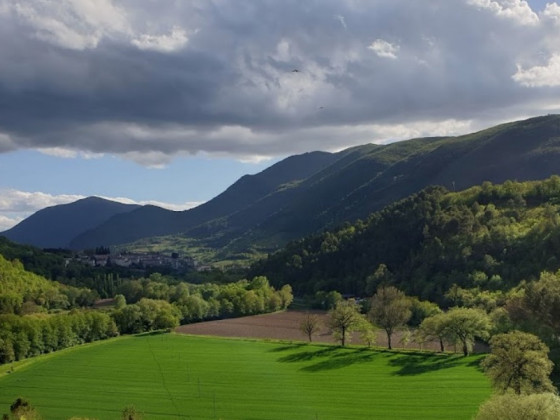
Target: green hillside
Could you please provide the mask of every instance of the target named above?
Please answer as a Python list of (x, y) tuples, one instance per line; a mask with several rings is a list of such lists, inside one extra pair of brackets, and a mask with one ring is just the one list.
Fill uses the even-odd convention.
[(85, 289), (79, 289), (50, 281), (41, 276), (26, 270), (21, 262), (17, 260), (9, 261), (0, 254), (0, 314), (22, 313), (29, 313), (40, 312), (52, 309), (66, 309), (76, 306), (93, 303), (96, 295)]
[[(460, 192), (450, 192), (441, 187), (430, 187), (371, 215), (365, 220), (293, 242), (284, 249), (255, 264), (250, 275), (266, 275), (274, 286), (290, 283), (298, 296), (319, 290), (336, 290), (361, 296), (371, 295), (380, 283), (392, 283), (409, 294), (442, 303), (444, 294), (454, 285), (466, 288), (477, 287), (488, 290), (507, 290), (522, 281), (537, 278), (542, 270), (555, 271), (560, 268), (560, 177), (554, 176), (546, 180), (520, 183), (509, 181), (497, 186), (487, 182)], [(383, 274), (377, 270), (381, 267), (387, 267)]]
[(165, 334), (121, 338), (72, 349), (30, 361), (25, 367), (0, 378), (0, 412), (7, 412), (11, 403), (19, 396), (27, 398), (45, 418), (55, 420), (76, 416), (110, 420), (118, 418), (124, 406), (133, 405), (148, 419), (194, 418), (199, 419), (353, 419), (375, 418), (422, 419), (470, 419), (491, 392), (488, 380), (478, 368), (480, 356), (435, 355), (426, 353), (402, 353), (378, 351), (368, 349), (195, 337)]

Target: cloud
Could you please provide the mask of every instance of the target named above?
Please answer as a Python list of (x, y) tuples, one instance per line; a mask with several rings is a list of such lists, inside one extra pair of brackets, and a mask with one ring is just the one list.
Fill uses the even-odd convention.
[(527, 1), (523, 0), (468, 0), (468, 3), (477, 7), (488, 10), (496, 14), (496, 16), (514, 20), (523, 25), (536, 25), (539, 21), (539, 17), (531, 8)]
[(0, 214), (0, 232), (6, 231), (7, 230), (11, 228), (23, 220), (23, 218), (21, 217), (11, 217), (4, 215)]
[(202, 202), (194, 202), (174, 203), (170, 203), (154, 200), (150, 200), (138, 201), (134, 200), (124, 197), (101, 197), (109, 200), (114, 201), (120, 202), (126, 204), (151, 205), (156, 206), (170, 210), (177, 211), (181, 211), (190, 209), (198, 206), (204, 203)]
[(511, 77), (517, 82), (524, 86), (531, 87), (551, 87), (560, 86), (560, 54), (556, 54), (551, 57), (546, 66), (535, 66), (528, 69), (523, 69), (519, 67), (517, 72)]
[(399, 46), (390, 43), (386, 41), (381, 39), (377, 39), (371, 43), (371, 45), (367, 47), (376, 53), (379, 57), (395, 59), (398, 58), (396, 54), (399, 50)]
[[(10, 189), (2, 189), (0, 192), (0, 232), (7, 230), (39, 210), (49, 207), (73, 202), (86, 197), (81, 195), (66, 194), (54, 195), (41, 192), (29, 192)], [(135, 200), (125, 197), (110, 197), (102, 196), (102, 198), (127, 204), (152, 205), (176, 211), (186, 210), (202, 204), (202, 202), (193, 202), (171, 203), (153, 200)]]
[(132, 40), (132, 44), (143, 50), (151, 50), (163, 52), (170, 52), (178, 50), (184, 47), (188, 43), (188, 38), (185, 30), (178, 27), (174, 27), (169, 35), (156, 35), (142, 34), (137, 38)]
[(227, 156), (243, 159), (283, 156), (304, 151), (344, 148), (358, 141), (386, 141), (382, 132), (362, 127), (433, 127), (454, 120), (457, 135), (468, 127), (476, 129), (514, 118), (547, 113), (560, 92), (554, 73), (560, 48), (558, 3), (550, 3), (537, 15), (524, 0), (433, 0), (429, 2), (328, 0), (316, 3), (241, 0), (170, 2), (164, 7), (150, 0), (27, 0), (23, 2), (0, 1), (0, 153), (29, 148), (62, 157), (116, 155), (153, 168), (163, 167), (177, 156), (203, 153), (209, 156)]
[(339, 22), (344, 29), (348, 29), (344, 16), (340, 15), (336, 15), (334, 16), (337, 21), (339, 21)]
[(5, 152), (13, 151), (17, 148), (16, 144), (9, 135), (0, 132), (0, 153)]
[(80, 50), (96, 47), (103, 37), (128, 32), (128, 24), (126, 14), (124, 10), (112, 4), (111, 0), (41, 0), (43, 1), (13, 2), (10, 6), (9, 2), (3, 2), (3, 13), (8, 14), (17, 19), (26, 26), (32, 36), (38, 39), (64, 48)]
[(28, 212), (33, 212), (43, 208), (55, 205), (64, 204), (78, 200), (85, 197), (78, 195), (55, 195), (38, 192), (28, 192), (9, 189), (0, 191), (0, 212), (5, 213)]
[(545, 9), (542, 14), (544, 18), (548, 18), (552, 20), (557, 23), (560, 23), (560, 6), (556, 3), (547, 3)]

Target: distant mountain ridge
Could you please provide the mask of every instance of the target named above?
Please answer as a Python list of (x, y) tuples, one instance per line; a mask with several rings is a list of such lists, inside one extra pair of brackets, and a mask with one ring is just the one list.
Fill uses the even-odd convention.
[(116, 215), (133, 211), (141, 206), (137, 205), (120, 203), (96, 197), (88, 197), (72, 203), (48, 207), (38, 211), (12, 228), (0, 234), (15, 242), (31, 245), (42, 248), (68, 248), (72, 239), (84, 231), (99, 225)]
[(145, 206), (113, 215), (99, 223), (90, 223), (88, 227), (80, 230), (68, 243), (71, 248), (80, 249), (129, 243), (144, 238), (167, 235), (179, 235), (197, 240), (203, 246), (220, 250), (222, 256), (240, 254), (256, 249), (266, 252), (280, 248), (289, 241), (317, 231), (361, 218), (366, 218), (369, 214), (430, 185), (442, 185), (451, 190), (459, 190), (488, 181), (499, 183), (509, 179), (521, 181), (544, 179), (560, 172), (560, 115), (551, 115), (499, 125), (473, 134), (455, 137), (434, 137), (414, 139), (385, 145), (369, 144), (348, 149), (338, 153), (316, 152), (289, 157), (256, 175), (244, 176), (215, 198), (191, 210), (176, 212), (152, 206)]

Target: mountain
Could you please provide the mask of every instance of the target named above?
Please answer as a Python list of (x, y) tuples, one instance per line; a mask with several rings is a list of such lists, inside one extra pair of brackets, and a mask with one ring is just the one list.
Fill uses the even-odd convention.
[[(263, 243), (271, 245), (270, 238), (277, 238), (280, 244), (304, 235), (360, 218), (366, 218), (369, 214), (430, 185), (442, 185), (449, 189), (459, 190), (488, 181), (499, 183), (509, 179), (522, 181), (543, 179), (560, 172), (560, 116), (552, 115), (502, 125), (468, 135), (456, 137), (415, 139), (376, 147), (370, 145), (356, 148), (329, 167), (302, 182), (294, 193), (291, 200), (261, 223), (249, 230), (242, 231), (226, 245), (240, 250), (248, 247), (252, 243)], [(236, 218), (243, 219), (243, 215), (237, 213)]]
[(130, 212), (141, 206), (120, 203), (96, 197), (88, 197), (69, 204), (57, 205), (40, 210), (5, 232), (0, 233), (0, 235), (18, 243), (31, 245), (42, 248), (68, 248), (71, 240), (84, 231), (92, 228), (101, 224), (115, 215)]
[(275, 194), (285, 185), (298, 182), (309, 177), (318, 171), (330, 165), (338, 159), (338, 155), (324, 152), (313, 152), (289, 157), (255, 175), (245, 175), (222, 193), (213, 199), (193, 209), (180, 212), (171, 211), (151, 206), (145, 206), (127, 214), (121, 214), (112, 218), (105, 223), (79, 235), (71, 243), (71, 248), (78, 249), (100, 246), (100, 244), (111, 245), (126, 243), (142, 238), (186, 232), (202, 224), (210, 222), (217, 226), (223, 226), (222, 221), (227, 221), (228, 217), (250, 208), (267, 196)]
[(194, 241), (196, 247), (214, 250), (214, 258), (223, 259), (244, 255), (248, 252), (269, 252), (280, 248), (291, 240), (361, 218), (430, 185), (442, 185), (451, 190), (459, 190), (488, 181), (499, 183), (509, 179), (522, 181), (544, 179), (560, 171), (560, 115), (550, 115), (501, 125), (465, 136), (420, 138), (384, 145), (369, 144), (352, 148), (336, 153), (316, 152), (290, 157), (257, 174), (244, 176), (215, 198), (191, 210), (175, 212), (147, 205), (129, 212), (114, 215), (99, 223), (91, 223), (87, 228), (81, 228), (70, 242), (71, 247), (77, 249), (123, 244), (155, 236), (174, 235), (157, 241), (173, 245), (182, 240)]

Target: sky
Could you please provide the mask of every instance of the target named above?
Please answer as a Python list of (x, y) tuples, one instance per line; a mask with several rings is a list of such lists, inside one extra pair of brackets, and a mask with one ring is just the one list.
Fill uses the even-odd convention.
[(493, 0), (165, 0), (0, 0), (0, 231), (8, 229), (37, 210), (94, 195), (130, 203), (153, 204), (180, 211), (212, 199), (245, 174), (255, 174), (287, 156), (318, 150), (333, 151), (368, 143), (383, 144), (422, 136), (467, 134), (499, 123), (560, 112), (560, 4), (548, 1)]

